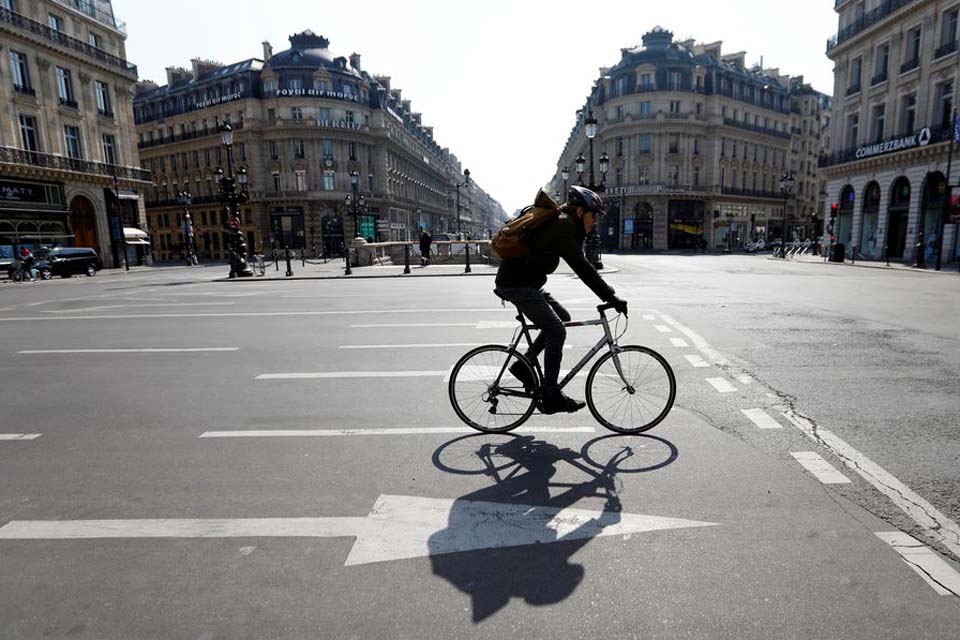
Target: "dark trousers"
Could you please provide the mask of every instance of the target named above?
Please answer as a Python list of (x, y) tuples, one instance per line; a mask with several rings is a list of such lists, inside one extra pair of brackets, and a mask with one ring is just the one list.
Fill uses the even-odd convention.
[(569, 312), (545, 290), (528, 287), (500, 287), (494, 291), (501, 298), (514, 304), (523, 316), (538, 328), (539, 332), (531, 347), (525, 355), (532, 360), (536, 359), (540, 352), (544, 351), (544, 390), (557, 390), (558, 380), (562, 358), (562, 351), (566, 336), (566, 329), (562, 324), (571, 320)]

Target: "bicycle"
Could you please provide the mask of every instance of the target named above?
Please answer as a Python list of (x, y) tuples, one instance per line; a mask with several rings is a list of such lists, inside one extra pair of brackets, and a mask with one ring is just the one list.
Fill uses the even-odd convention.
[[(649, 430), (661, 422), (672, 408), (676, 393), (676, 382), (673, 370), (661, 355), (648, 347), (633, 345), (619, 346), (618, 341), (626, 331), (626, 326), (615, 338), (605, 312), (614, 308), (611, 303), (597, 306), (600, 318), (596, 320), (565, 322), (564, 327), (603, 326), (604, 335), (558, 383), (562, 390), (594, 356), (606, 347), (607, 351), (591, 366), (585, 383), (586, 402), (594, 418), (607, 429), (620, 433), (634, 434)], [(530, 332), (537, 327), (527, 323), (521, 312), (516, 317), (520, 325), (509, 345), (490, 344), (474, 348), (461, 357), (451, 371), (448, 387), (449, 399), (458, 417), (475, 430), (488, 433), (504, 433), (519, 427), (532, 415), (539, 402), (543, 376), (538, 360), (531, 361), (517, 350), (522, 336), (529, 346), (533, 345)], [(508, 370), (518, 361), (533, 385), (529, 388)]]

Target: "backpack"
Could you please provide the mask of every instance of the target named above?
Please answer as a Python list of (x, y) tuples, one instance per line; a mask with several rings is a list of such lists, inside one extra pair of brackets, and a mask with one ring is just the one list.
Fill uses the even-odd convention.
[(529, 243), (535, 229), (544, 223), (554, 219), (560, 215), (560, 209), (556, 202), (542, 190), (537, 193), (534, 204), (523, 209), (518, 217), (509, 222), (496, 233), (491, 242), (491, 248), (501, 259), (505, 260), (518, 258), (528, 254), (530, 250)]

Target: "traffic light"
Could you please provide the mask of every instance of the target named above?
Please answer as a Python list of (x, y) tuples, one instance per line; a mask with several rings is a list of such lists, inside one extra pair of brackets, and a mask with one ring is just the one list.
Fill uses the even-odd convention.
[(836, 203), (832, 203), (831, 206), (831, 213), (830, 217), (833, 218), (837, 216), (838, 212), (838, 204)]

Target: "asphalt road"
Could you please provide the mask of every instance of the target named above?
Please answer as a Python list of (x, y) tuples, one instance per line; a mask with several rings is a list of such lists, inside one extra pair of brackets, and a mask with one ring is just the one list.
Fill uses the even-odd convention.
[[(214, 283), (223, 268), (182, 269), (0, 287), (0, 637), (125, 639), (526, 637), (749, 638), (960, 638), (958, 386), (960, 346), (953, 325), (960, 310), (956, 276), (774, 261), (757, 256), (607, 256), (608, 280), (632, 305), (622, 344), (643, 343), (666, 355), (678, 377), (677, 405), (665, 421), (643, 436), (610, 436), (588, 413), (534, 418), (512, 435), (473, 435), (458, 421), (447, 400), (445, 375), (469, 345), (509, 340), (513, 313), (494, 298), (490, 276)], [(570, 274), (556, 274), (547, 287), (581, 318), (596, 316), (594, 297)], [(568, 365), (597, 339), (596, 328), (569, 329)], [(574, 379), (570, 394), (583, 398), (582, 378)]]

